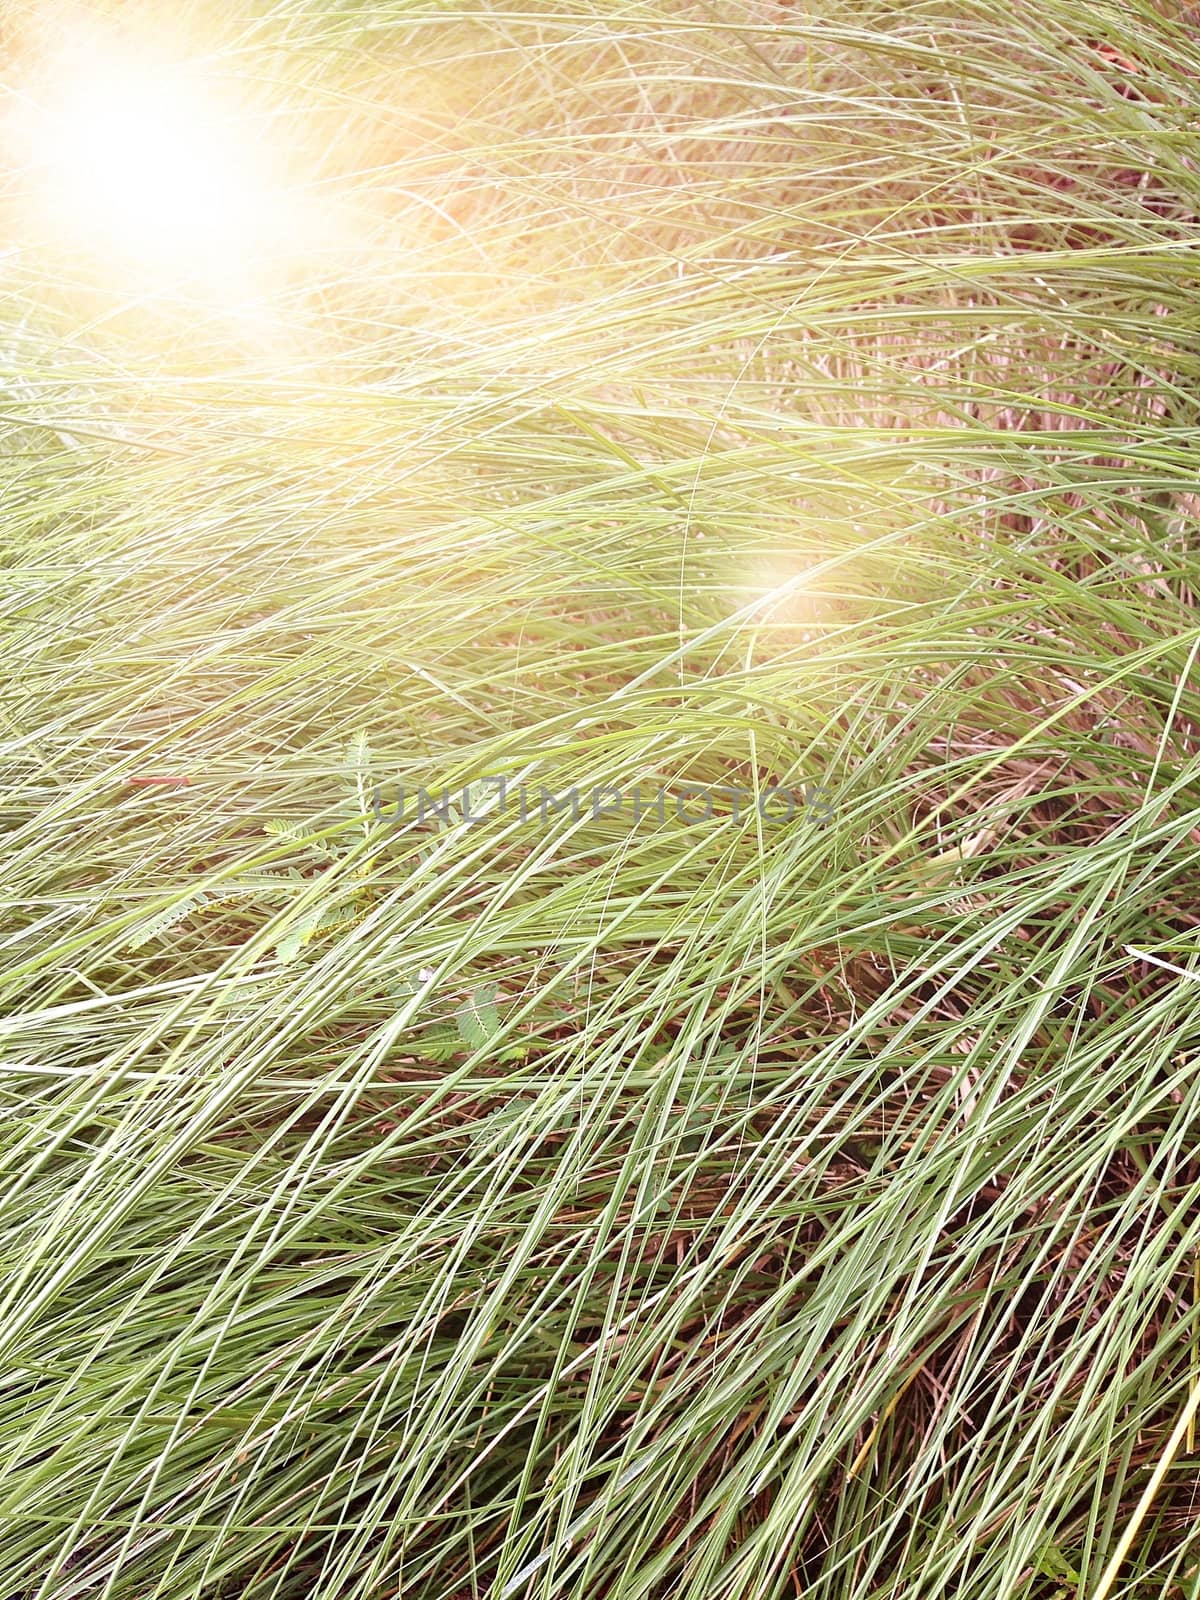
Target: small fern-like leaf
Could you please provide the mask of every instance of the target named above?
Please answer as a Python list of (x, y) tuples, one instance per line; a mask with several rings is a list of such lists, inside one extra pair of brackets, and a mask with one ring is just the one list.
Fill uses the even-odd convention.
[(285, 965), (295, 960), (303, 947), (307, 945), (322, 925), (331, 916), (331, 907), (318, 905), (305, 912), (276, 944), (275, 949), (276, 960)]
[(497, 990), (494, 985), (485, 985), (478, 988), (456, 1012), (456, 1023), (463, 1042), (474, 1049), (480, 1049), (489, 1044), (502, 1027), (496, 1003)]
[(332, 862), (338, 859), (337, 854), (327, 844), (299, 826), (279, 819), (269, 819), (263, 826), (263, 831), (269, 836), (310, 851), (325, 861)]
[(207, 897), (203, 892), (189, 897), (146, 919), (132, 929), (125, 942), (126, 948), (139, 948), (154, 938), (168, 931), (186, 919), (189, 915), (198, 910), (207, 902)]
[(347, 744), (345, 758), (352, 771), (357, 774), (365, 774), (369, 771), (371, 763), (371, 754), (368, 734), (364, 728), (355, 732)]
[(272, 837), (282, 839), (295, 844), (304, 843), (304, 833), (298, 826), (279, 819), (270, 819), (263, 826), (263, 832)]

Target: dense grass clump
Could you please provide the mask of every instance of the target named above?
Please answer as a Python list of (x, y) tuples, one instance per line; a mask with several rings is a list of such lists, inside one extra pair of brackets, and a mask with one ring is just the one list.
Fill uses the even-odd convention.
[[(2, 739), (0, 1600), (935, 1600), (1188, 1600), (1200, 1591), (1195, 1419), (1200, 1403), (1200, 616), (1199, 38), (1187, 8), (1148, 0), (811, 0), (273, 0), (171, 8), (85, 5), (90, 24), (200, 60), (310, 210), (303, 243), (247, 255), (238, 297), (187, 271), (164, 284), (38, 212), (36, 167), (7, 162), (0, 286)], [(14, 105), (74, 14), (32, 6), (6, 24), (4, 83)]]

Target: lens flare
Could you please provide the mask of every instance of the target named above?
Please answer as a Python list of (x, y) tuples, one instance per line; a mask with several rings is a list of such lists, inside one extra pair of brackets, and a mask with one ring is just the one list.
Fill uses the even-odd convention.
[(265, 266), (297, 243), (298, 213), (269, 158), (261, 134), (247, 108), (232, 104), (201, 74), (176, 63), (152, 60), (89, 40), (52, 60), (22, 99), (15, 132), (27, 193), (41, 223), (59, 242), (87, 252), (141, 288), (205, 290), (238, 297), (251, 293)]

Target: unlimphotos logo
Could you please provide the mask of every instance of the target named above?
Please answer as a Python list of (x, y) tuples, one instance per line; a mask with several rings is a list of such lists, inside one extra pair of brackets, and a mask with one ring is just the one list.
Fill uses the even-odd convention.
[(635, 823), (650, 816), (665, 824), (669, 816), (684, 824), (744, 824), (757, 818), (770, 827), (800, 821), (821, 826), (829, 823), (834, 815), (832, 792), (819, 782), (788, 789), (772, 784), (756, 789), (739, 786), (686, 784), (671, 788), (659, 787), (644, 793), (640, 785), (625, 791), (609, 785), (567, 787), (557, 792), (541, 784), (537, 788), (499, 776), (487, 776), (465, 786), (459, 791), (418, 789), (410, 796), (399, 783), (389, 795), (383, 785), (374, 788), (372, 809), (377, 822), (396, 827), (406, 820), (469, 826), (514, 813), (522, 824), (535, 819), (544, 825), (552, 816), (567, 815), (575, 822), (587, 815), (593, 822), (628, 814)]

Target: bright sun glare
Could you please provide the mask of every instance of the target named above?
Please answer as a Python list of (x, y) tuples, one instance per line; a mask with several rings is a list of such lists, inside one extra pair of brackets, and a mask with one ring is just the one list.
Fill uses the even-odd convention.
[(26, 97), (21, 140), (35, 202), (56, 234), (116, 263), (145, 283), (164, 288), (183, 286), (239, 295), (247, 292), (262, 261), (285, 246), (290, 219), (285, 191), (273, 176), (248, 116), (223, 101), (204, 80), (181, 68), (93, 47), (66, 55), (52, 65), (38, 91)]

